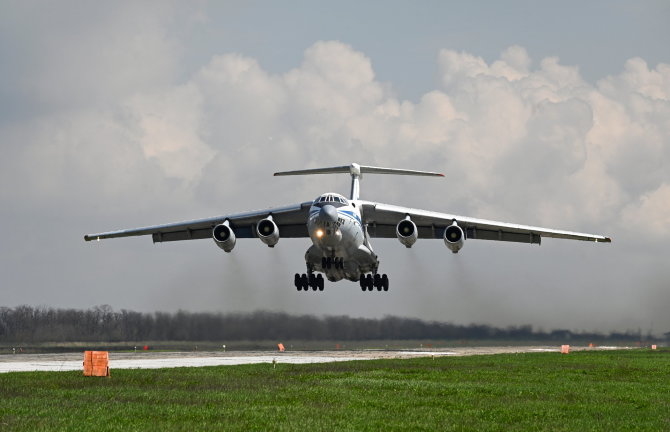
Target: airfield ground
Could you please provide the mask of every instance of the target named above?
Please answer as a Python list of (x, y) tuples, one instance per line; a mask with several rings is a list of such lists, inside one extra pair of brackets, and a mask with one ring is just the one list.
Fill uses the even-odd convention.
[[(468, 356), (447, 354), (430, 357), (302, 364), (281, 363), (286, 358), (276, 353), (268, 354), (278, 359), (278, 364), (147, 369), (113, 369), (110, 378), (83, 377), (81, 371), (0, 373), (0, 431), (22, 431), (233, 430), (447, 430), (572, 431), (576, 430), (607, 431), (629, 430), (648, 431), (670, 430), (670, 380), (668, 376), (670, 350), (631, 349), (627, 350), (588, 350), (562, 355), (557, 352), (539, 352)], [(359, 353), (363, 356), (399, 356), (402, 352)], [(165, 353), (143, 354), (141, 358), (169, 358)], [(207, 358), (199, 353), (175, 358)], [(304, 359), (318, 354), (301, 352)], [(347, 358), (347, 353), (337, 352), (338, 358)]]

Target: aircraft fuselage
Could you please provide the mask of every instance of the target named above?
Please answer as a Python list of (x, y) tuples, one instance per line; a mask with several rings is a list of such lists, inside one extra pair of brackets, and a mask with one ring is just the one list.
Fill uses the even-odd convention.
[(328, 280), (335, 281), (346, 279), (353, 281), (358, 281), (361, 275), (370, 272), (376, 273), (379, 263), (376, 255), (371, 248), (362, 221), (360, 208), (355, 201), (349, 200), (337, 193), (326, 193), (317, 198), (310, 208), (307, 226), (312, 245), (306, 253), (305, 258), (308, 271), (323, 272)]

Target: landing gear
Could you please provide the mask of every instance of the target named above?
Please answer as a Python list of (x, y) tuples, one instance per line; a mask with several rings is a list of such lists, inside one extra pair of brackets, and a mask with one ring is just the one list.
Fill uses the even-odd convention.
[(344, 269), (344, 259), (340, 257), (322, 257), (322, 268), (325, 269), (332, 269), (330, 268), (339, 269)]
[(361, 274), (359, 282), (362, 291), (372, 291), (374, 287), (379, 291), (388, 291), (389, 287), (389, 277), (385, 274), (381, 275), (375, 272), (374, 276), (371, 274)]
[(294, 285), (298, 291), (308, 291), (310, 288), (314, 291), (324, 291), (325, 282), (323, 277), (321, 274), (315, 275), (311, 272), (308, 274), (300, 274), (296, 273), (294, 279)]

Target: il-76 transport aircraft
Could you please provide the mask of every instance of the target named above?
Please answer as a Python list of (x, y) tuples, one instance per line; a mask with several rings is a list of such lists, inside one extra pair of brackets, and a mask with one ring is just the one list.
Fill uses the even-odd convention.
[(379, 260), (370, 243), (370, 238), (396, 238), (409, 249), (418, 239), (442, 239), (453, 253), (457, 253), (468, 239), (493, 240), (537, 244), (545, 237), (602, 242), (612, 242), (609, 237), (478, 219), (367, 201), (359, 199), (359, 182), (363, 174), (385, 174), (427, 176), (445, 176), (439, 173), (368, 166), (353, 163), (345, 166), (278, 172), (274, 176), (343, 173), (349, 173), (352, 179), (350, 199), (336, 193), (324, 193), (312, 201), (287, 206), (154, 226), (86, 235), (86, 241), (118, 237), (152, 235), (153, 242), (160, 242), (212, 238), (216, 245), (226, 252), (232, 252), (238, 238), (257, 238), (269, 247), (274, 247), (281, 238), (310, 238), (312, 243), (305, 255), (307, 273), (295, 274), (294, 284), (298, 291), (324, 290), (324, 276), (333, 283), (342, 279), (359, 282), (362, 291), (388, 291), (389, 279), (386, 274), (379, 274)]

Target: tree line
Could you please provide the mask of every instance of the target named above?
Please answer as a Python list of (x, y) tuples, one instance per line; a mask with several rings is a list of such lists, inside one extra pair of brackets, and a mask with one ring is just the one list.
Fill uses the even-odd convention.
[(126, 310), (115, 311), (109, 305), (97, 306), (87, 310), (25, 306), (11, 307), (0, 307), (0, 342), (21, 343), (52, 342), (112, 342), (135, 341), (225, 341), (314, 340), (349, 341), (380, 340), (464, 340), (533, 340), (542, 341), (597, 340), (638, 341), (643, 338), (640, 331), (618, 332), (607, 334), (558, 330), (546, 332), (527, 325), (499, 328), (482, 324), (459, 325), (450, 323), (388, 316), (379, 319), (336, 316), (292, 315), (280, 312), (262, 311), (248, 313), (168, 312), (145, 313)]

